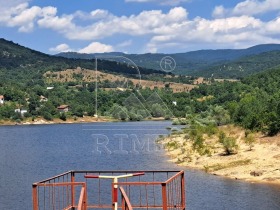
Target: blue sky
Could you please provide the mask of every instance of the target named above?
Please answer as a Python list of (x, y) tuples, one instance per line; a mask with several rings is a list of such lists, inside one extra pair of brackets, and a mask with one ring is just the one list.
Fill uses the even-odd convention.
[(168, 53), (185, 52), (194, 50), (205, 49), (244, 48), (259, 44), (272, 43), (280, 43), (280, 0), (223, 0), (103, 0), (0, 0), (0, 37), (48, 54), (54, 54), (65, 51), (74, 51), (84, 53), (119, 51), (129, 53)]

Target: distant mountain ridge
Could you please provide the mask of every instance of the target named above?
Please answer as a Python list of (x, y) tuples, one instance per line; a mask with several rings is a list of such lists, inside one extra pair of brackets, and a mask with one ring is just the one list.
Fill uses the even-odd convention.
[(161, 71), (160, 62), (164, 56), (170, 56), (174, 58), (177, 65), (176, 70), (171, 73), (193, 76), (221, 78), (233, 78), (238, 79), (275, 67), (280, 66), (280, 44), (269, 44), (259, 45), (245, 49), (207, 50), (191, 51), (193, 52), (170, 54), (151, 54), (151, 53), (136, 55), (138, 54), (126, 54), (121, 52), (86, 54), (81, 54), (73, 52), (65, 53), (61, 53), (55, 56), (42, 53), (28, 48), (4, 39), (0, 39), (0, 75), (6, 75), (5, 78), (9, 77), (14, 78), (20, 74), (23, 78), (28, 75), (33, 78), (39, 78), (45, 71), (58, 71), (66, 69), (74, 69), (78, 67), (89, 69), (95, 69), (94, 61), (89, 59), (97, 57), (104, 60), (99, 60), (101, 70), (118, 73), (128, 74), (129, 69), (133, 70), (133, 67), (124, 62), (115, 60), (109, 58), (116, 57), (125, 57), (131, 60), (139, 66), (141, 74), (165, 74)]
[[(165, 56), (170, 56), (175, 59), (178, 68), (173, 72), (178, 74), (193, 75), (197, 75), (198, 72), (202, 74), (202, 77), (206, 72), (206, 75), (210, 75), (206, 71), (210, 69), (220, 65), (227, 64), (243, 58), (247, 58), (250, 56), (255, 56), (264, 53), (275, 51), (280, 51), (280, 44), (261, 44), (263, 45), (258, 45), (245, 49), (229, 49), (207, 50), (202, 50), (194, 51), (183, 53), (167, 54), (163, 54), (159, 53), (153, 54), (149, 53), (145, 54), (127, 54), (119, 52), (105, 53), (85, 54), (81, 54), (74, 52), (59, 53), (57, 56), (65, 57), (70, 58), (76, 58), (91, 59), (96, 57), (104, 57), (104, 58), (112, 56), (124, 56), (132, 60), (138, 65), (142, 67), (155, 69), (160, 70), (160, 63), (161, 59)], [(250, 70), (251, 74), (254, 71)]]
[[(5, 75), (5, 78), (9, 78), (13, 80), (14, 78), (19, 77), (24, 78), (28, 76), (32, 78), (37, 79), (41, 78), (43, 74), (47, 71), (58, 71), (68, 69), (75, 69), (78, 67), (95, 70), (95, 61), (87, 59), (73, 58), (68, 58), (50, 55), (39, 52), (20, 45), (13, 42), (5, 40), (0, 38), (0, 79), (1, 75)], [(103, 60), (98, 60), (98, 64), (101, 70), (117, 73), (124, 74), (131, 74), (128, 72), (135, 72), (134, 67), (126, 64), (121, 64), (121, 63)], [(164, 72), (151, 69), (141, 68), (139, 68), (141, 74), (164, 74)]]

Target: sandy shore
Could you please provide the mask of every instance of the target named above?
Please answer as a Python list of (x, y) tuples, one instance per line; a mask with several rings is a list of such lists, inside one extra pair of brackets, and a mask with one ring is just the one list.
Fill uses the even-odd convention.
[[(57, 118), (50, 121), (48, 121), (42, 118), (36, 118), (33, 122), (31, 118), (28, 118), (23, 121), (19, 123), (18, 123), (14, 121), (4, 120), (0, 120), (0, 126), (3, 125), (32, 125), (51, 124), (66, 124), (81, 123), (85, 123), (104, 122), (118, 122), (120, 121), (112, 118), (102, 116), (97, 118), (98, 117), (94, 117), (84, 116), (86, 117), (74, 118), (67, 118), (67, 120), (65, 121), (58, 119)], [(165, 119), (161, 117), (162, 118), (153, 118), (146, 120), (149, 121), (164, 121)], [(126, 121), (121, 121), (124, 122)]]
[(67, 124), (80, 123), (84, 123), (103, 122), (111, 122), (116, 121), (110, 118), (100, 117), (83, 117), (79, 118), (69, 118), (65, 121), (64, 121), (60, 119), (53, 119), (52, 121), (48, 121), (42, 118), (37, 118), (33, 121), (29, 118), (19, 123), (18, 123), (14, 121), (2, 120), (0, 121), (0, 125), (31, 125), (50, 124)]
[(159, 140), (159, 143), (163, 144), (166, 151), (172, 161), (179, 165), (203, 170), (209, 173), (216, 175), (253, 182), (263, 182), (276, 184), (280, 184), (280, 135), (273, 137), (266, 137), (260, 134), (255, 134), (255, 142), (252, 149), (245, 142), (245, 132), (239, 128), (231, 126), (226, 126), (219, 128), (232, 137), (236, 138), (238, 147), (235, 154), (229, 155), (225, 155), (224, 148), (218, 141), (218, 137), (216, 136), (209, 137), (205, 135), (205, 143), (210, 150), (211, 154), (209, 155), (201, 155), (193, 149), (192, 142), (191, 140), (186, 138), (186, 134), (173, 134), (170, 136)]

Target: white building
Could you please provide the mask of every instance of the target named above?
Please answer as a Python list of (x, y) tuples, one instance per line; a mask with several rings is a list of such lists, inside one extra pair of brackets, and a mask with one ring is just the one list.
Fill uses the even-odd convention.
[(0, 105), (3, 105), (4, 103), (4, 96), (2, 95), (0, 95)]
[(23, 109), (15, 109), (16, 114), (17, 112), (21, 114), (23, 117), (24, 115), (24, 114), (28, 112), (27, 110)]

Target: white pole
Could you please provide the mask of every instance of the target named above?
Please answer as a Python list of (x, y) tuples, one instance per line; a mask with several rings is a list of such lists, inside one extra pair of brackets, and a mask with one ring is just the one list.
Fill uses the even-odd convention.
[[(113, 198), (114, 196), (114, 210), (118, 210), (118, 185), (116, 184), (114, 186), (114, 191), (113, 194), (114, 192)], [(118, 179), (116, 176), (113, 180), (114, 184), (115, 183), (118, 183)]]

